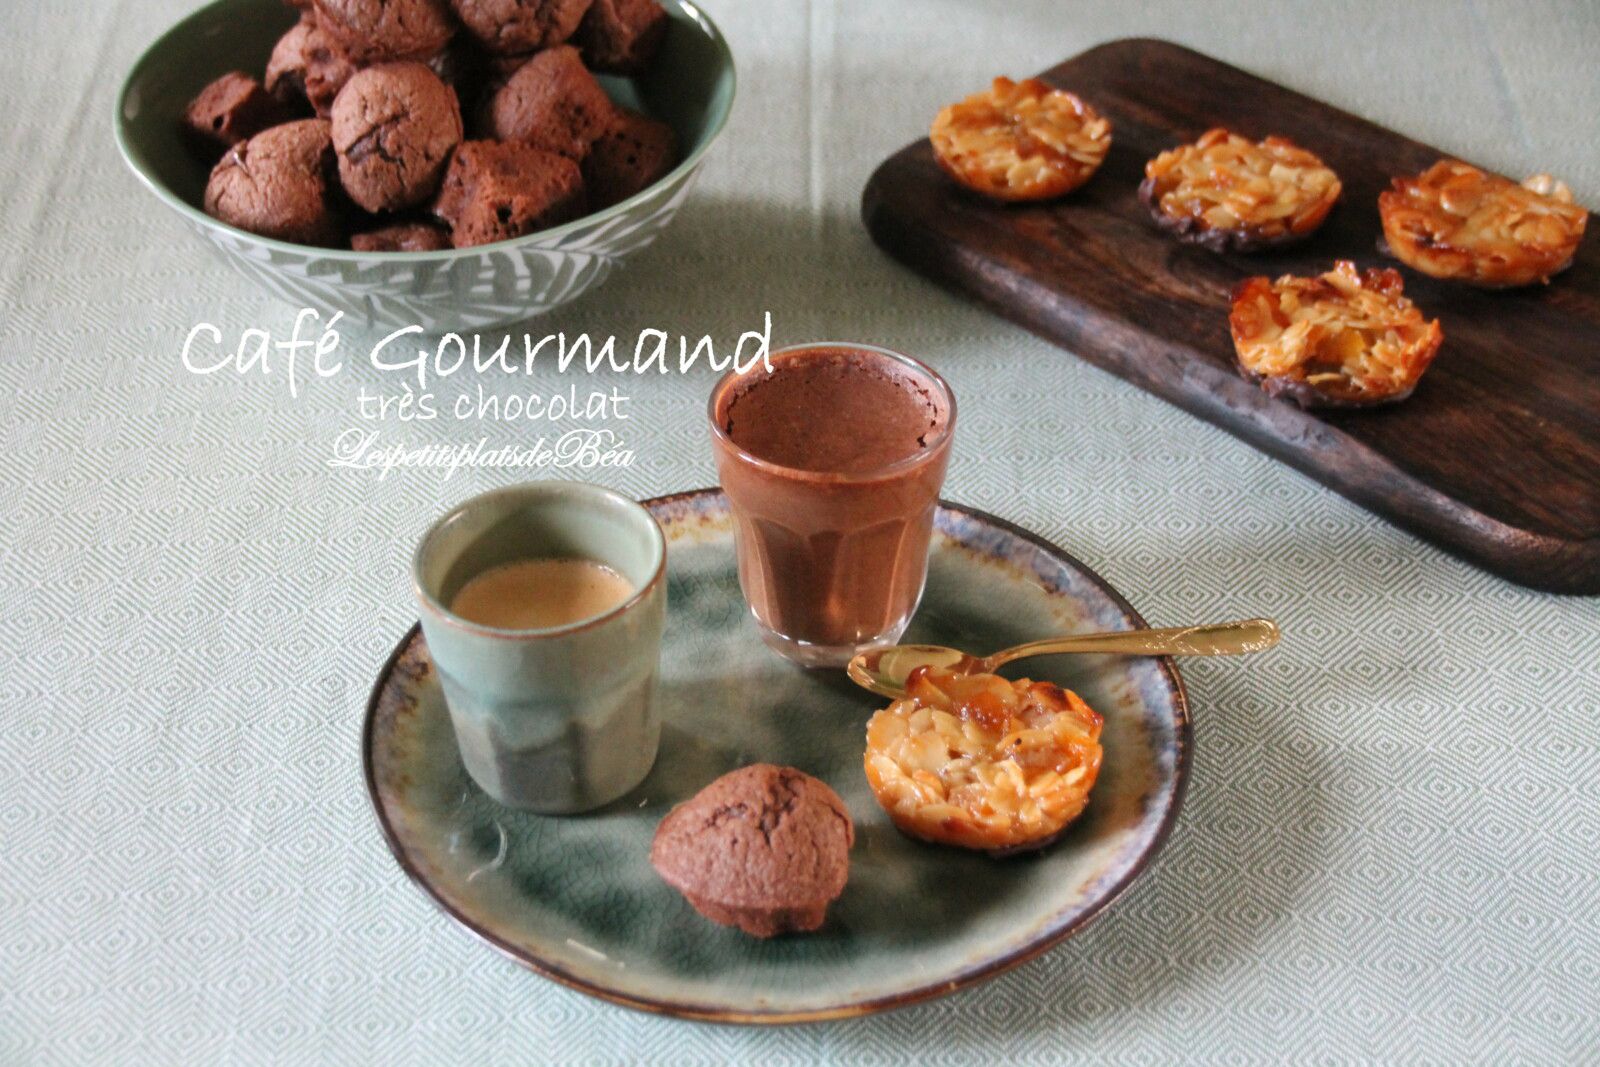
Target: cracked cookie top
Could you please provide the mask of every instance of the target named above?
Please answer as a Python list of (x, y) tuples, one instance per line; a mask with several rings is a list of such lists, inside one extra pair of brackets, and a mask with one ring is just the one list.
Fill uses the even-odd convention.
[(592, 0), (450, 0), (452, 7), (468, 31), (486, 50), (498, 54), (523, 54), (565, 43), (574, 34), (589, 8)]
[(687, 896), (707, 900), (725, 908), (752, 910), (804, 909), (831, 901), (842, 891), (848, 876), (848, 852), (854, 840), (853, 824), (842, 800), (825, 783), (793, 768), (756, 763), (722, 776), (670, 812), (661, 822), (651, 848), (651, 862), (664, 879)]
[(456, 24), (444, 0), (314, 0), (319, 23), (361, 64), (397, 59), (424, 59), (440, 51), (455, 33)]
[(210, 215), (233, 226), (271, 238), (311, 245), (332, 245), (338, 241), (339, 223), (331, 202), (331, 149), (328, 123), (318, 118), (276, 125), (231, 148), (212, 170), (204, 195), (204, 210)]
[(585, 66), (578, 51), (568, 44), (541, 51), (515, 70), (488, 100), (485, 125), (495, 139), (526, 143), (544, 150), (558, 152), (581, 163), (595, 141), (611, 128), (617, 107)]
[(421, 203), (435, 192), (451, 152), (462, 139), (462, 122), (455, 94), (427, 65), (415, 61), (369, 67), (350, 78), (333, 103), (330, 128), (342, 185), (353, 201), (370, 212), (388, 212)]

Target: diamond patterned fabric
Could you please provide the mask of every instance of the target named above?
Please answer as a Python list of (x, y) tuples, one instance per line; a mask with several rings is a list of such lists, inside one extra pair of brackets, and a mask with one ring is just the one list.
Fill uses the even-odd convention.
[[(771, 310), (775, 344), (842, 335), (925, 357), (951, 380), (963, 407), (947, 494), (1053, 538), (1120, 587), (1153, 624), (1274, 615), (1288, 636), (1267, 658), (1185, 664), (1198, 731), (1192, 784), (1178, 833), (1129, 897), (1067, 945), (977, 990), (875, 1019), (766, 1031), (687, 1024), (608, 1007), (530, 975), (457, 930), (408, 884), (380, 841), (359, 776), (360, 715), (376, 669), (412, 620), (407, 561), (419, 531), (453, 501), (519, 476), (508, 470), (358, 472), (325, 465), (337, 434), (358, 424), (357, 395), (384, 383), (359, 360), (376, 337), (345, 333), (346, 372), (287, 391), (282, 376), (189, 375), (177, 354), (196, 321), (287, 334), (295, 312), (226, 269), (122, 168), (109, 131), (115, 88), (134, 59), (187, 5), (144, 0), (85, 5), (43, 0), (0, 7), (8, 57), (0, 76), (0, 627), (0, 1064), (891, 1063), (1592, 1063), (1600, 1043), (1600, 613), (1595, 599), (1553, 597), (1508, 585), (1417, 541), (1252, 449), (912, 276), (873, 249), (856, 217), (859, 191), (876, 160), (923, 132), (935, 110), (1003, 73), (1033, 73), (1106, 38), (1166, 35), (1508, 173), (1548, 170), (1600, 205), (1593, 42), (1600, 39), (1600, 6), (1571, 0), (1253, 5), (810, 0), (787, 4), (708, 0), (739, 61), (741, 99), (673, 228), (603, 285), (535, 326), (633, 338), (646, 326), (732, 343)], [(614, 382), (633, 399), (619, 432), (637, 462), (595, 477), (639, 497), (712, 482), (702, 414), (712, 375), (696, 374)], [(527, 444), (527, 424), (383, 423), (385, 442)], [(551, 367), (506, 393), (568, 385)], [(475, 388), (464, 375), (440, 388), (445, 399)]]

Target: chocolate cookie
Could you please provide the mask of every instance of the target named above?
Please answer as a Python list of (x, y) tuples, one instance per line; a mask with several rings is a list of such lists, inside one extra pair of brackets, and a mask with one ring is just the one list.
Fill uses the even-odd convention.
[(595, 141), (581, 166), (592, 209), (597, 210), (629, 198), (667, 174), (677, 162), (676, 138), (670, 126), (627, 109), (619, 108), (610, 128)]
[(500, 140), (519, 141), (581, 161), (594, 141), (608, 129), (616, 111), (607, 94), (584, 66), (576, 48), (565, 45), (537, 53), (511, 75), (489, 100), (487, 127), (492, 136)]
[(184, 126), (198, 145), (214, 153), (230, 147), (282, 121), (287, 117), (281, 104), (254, 78), (236, 70), (223, 75), (205, 87), (187, 107), (184, 114)]
[(352, 201), (370, 212), (393, 211), (420, 203), (435, 193), (452, 149), (462, 140), (462, 123), (455, 94), (427, 65), (417, 62), (398, 62), (370, 67), (355, 74), (338, 94), (331, 111), (331, 136), (337, 156), (340, 181)]
[(441, 250), (451, 248), (449, 233), (442, 226), (425, 222), (401, 222), (353, 235), (351, 239), (351, 249), (362, 252), (420, 252)]
[(342, 243), (339, 221), (333, 205), (332, 190), (333, 151), (328, 121), (319, 119), (306, 119), (273, 127), (231, 148), (211, 173), (204, 195), (204, 211), (225, 223), (263, 236), (305, 244), (331, 246)]
[(450, 224), (453, 246), (460, 247), (484, 244), (528, 234), (577, 217), (586, 211), (581, 173), (576, 163), (564, 156), (516, 142), (472, 141), (461, 144), (452, 156), (433, 208), (435, 214)]
[(708, 919), (763, 938), (783, 933), (815, 930), (822, 924), (828, 905), (842, 893), (848, 877), (849, 852), (854, 840), (854, 828), (845, 804), (825, 783), (792, 768), (757, 763), (724, 775), (672, 810), (657, 827), (649, 859), (659, 874)]
[(611, 73), (637, 74), (647, 67), (658, 51), (670, 20), (664, 8), (654, 0), (594, 0), (578, 30), (575, 41), (592, 69)]
[(340, 43), (359, 64), (401, 59), (424, 59), (439, 52), (453, 36), (456, 26), (445, 0), (315, 0), (318, 23)]
[(305, 50), (315, 22), (311, 16), (304, 16), (275, 43), (266, 65), (264, 87), (287, 108), (307, 104)]
[(343, 46), (317, 23), (314, 15), (308, 15), (279, 40), (269, 59), (265, 82), (267, 89), (280, 99), (288, 101), (302, 96), (319, 117), (328, 117), (334, 99), (357, 69), (356, 63)]
[(572, 37), (590, 6), (591, 0), (450, 0), (451, 5), (469, 33), (489, 51), (498, 54), (524, 53), (561, 44)]

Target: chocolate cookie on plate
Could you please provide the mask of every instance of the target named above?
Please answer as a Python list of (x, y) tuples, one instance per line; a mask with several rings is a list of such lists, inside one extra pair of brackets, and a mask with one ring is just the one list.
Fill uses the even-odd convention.
[(762, 938), (817, 929), (823, 923), (828, 905), (842, 893), (847, 880), (854, 827), (843, 801), (826, 784), (793, 768), (758, 763), (726, 774), (668, 813), (657, 828), (649, 857), (657, 872), (706, 918)]

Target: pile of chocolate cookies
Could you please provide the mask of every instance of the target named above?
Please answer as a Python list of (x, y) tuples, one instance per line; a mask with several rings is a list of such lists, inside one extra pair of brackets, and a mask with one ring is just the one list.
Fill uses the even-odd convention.
[(612, 103), (592, 72), (637, 75), (651, 62), (666, 32), (669, 16), (656, 0), (292, 0), (301, 20), (276, 43), (262, 80), (235, 70), (210, 83), (190, 104), (182, 121), (192, 143), (216, 162), (205, 190), (204, 210), (223, 222), (260, 235), (304, 244), (370, 251), (423, 251), (484, 244), (532, 233), (623, 201), (665, 175), (677, 162), (677, 145), (670, 126)]

